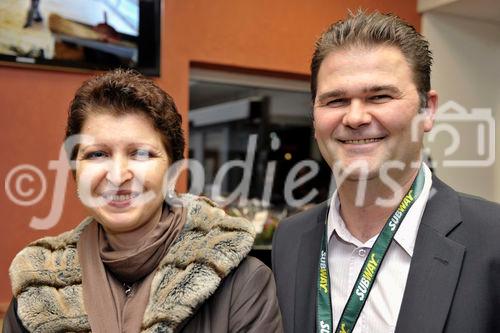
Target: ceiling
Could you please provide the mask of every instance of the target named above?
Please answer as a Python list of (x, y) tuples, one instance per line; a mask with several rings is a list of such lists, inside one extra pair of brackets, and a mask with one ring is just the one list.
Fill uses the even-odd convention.
[(441, 0), (439, 1), (419, 0), (419, 9), (421, 13), (431, 9), (434, 12), (446, 13), (479, 20), (487, 21), (500, 25), (500, 0)]
[(196, 80), (190, 80), (189, 103), (191, 109), (196, 109), (212, 105), (240, 99), (254, 95), (255, 88), (236, 85), (207, 82)]

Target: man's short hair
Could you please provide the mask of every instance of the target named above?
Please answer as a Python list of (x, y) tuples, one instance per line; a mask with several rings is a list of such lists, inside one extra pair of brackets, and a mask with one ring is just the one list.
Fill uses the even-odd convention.
[(427, 94), (430, 89), (430, 77), (432, 61), (432, 54), (429, 48), (429, 44), (413, 26), (393, 14), (382, 14), (378, 12), (368, 13), (359, 11), (355, 13), (349, 13), (347, 19), (333, 24), (324, 32), (316, 42), (311, 64), (311, 91), (313, 104), (316, 97), (317, 89), (317, 78), (320, 67), (325, 57), (332, 52), (352, 47), (370, 47), (384, 45), (397, 47), (401, 51), (408, 62), (413, 72), (413, 79), (420, 97), (421, 106), (425, 107), (427, 100)]

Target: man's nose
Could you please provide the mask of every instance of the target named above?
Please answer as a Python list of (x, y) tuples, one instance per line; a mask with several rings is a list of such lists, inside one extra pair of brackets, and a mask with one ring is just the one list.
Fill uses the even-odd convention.
[(355, 129), (362, 126), (371, 123), (372, 117), (368, 110), (366, 106), (361, 100), (353, 99), (350, 104), (347, 111), (343, 118), (343, 125)]
[(115, 156), (110, 162), (107, 172), (106, 179), (115, 186), (119, 186), (129, 180), (133, 178), (132, 172), (131, 172), (128, 159), (122, 156)]

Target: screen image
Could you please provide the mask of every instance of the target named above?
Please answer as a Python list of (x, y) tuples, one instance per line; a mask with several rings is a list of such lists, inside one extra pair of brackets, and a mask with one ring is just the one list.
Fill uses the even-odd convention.
[[(140, 18), (144, 18), (145, 12), (141, 13), (141, 8), (151, 7), (138, 0), (0, 0), (0, 60), (14, 61), (18, 63), (24, 63), (56, 65), (97, 69), (108, 69), (118, 67), (127, 67), (136, 68), (140, 67), (140, 45), (145, 43), (141, 39), (140, 30), (148, 31), (156, 28), (140, 26)], [(154, 18), (145, 21), (155, 22)]]

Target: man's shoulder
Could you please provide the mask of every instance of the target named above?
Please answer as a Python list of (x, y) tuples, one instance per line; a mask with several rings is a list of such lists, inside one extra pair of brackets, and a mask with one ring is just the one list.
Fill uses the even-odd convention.
[(324, 202), (307, 210), (288, 217), (280, 222), (277, 229), (274, 234), (273, 239), (273, 257), (280, 255), (290, 258), (291, 253), (297, 251), (299, 242), (304, 234), (312, 230), (317, 230), (323, 220), (322, 226), (323, 225), (327, 214), (328, 206), (327, 202)]
[[(495, 202), (489, 201), (481, 197), (474, 195), (457, 191), (447, 184), (435, 176), (433, 178), (433, 189), (436, 195), (431, 199), (438, 198), (436, 203), (442, 204), (444, 209), (449, 209), (448, 204), (460, 210), (460, 215), (464, 218), (470, 217), (471, 214), (477, 218), (482, 218), (488, 220), (492, 219), (500, 222), (500, 204)], [(458, 201), (458, 207), (456, 204)]]
[(290, 216), (282, 220), (279, 225), (279, 228), (283, 230), (283, 229), (290, 230), (298, 228), (302, 229), (305, 225), (309, 225), (312, 223), (317, 223), (320, 216), (324, 215), (323, 221), (326, 217), (326, 213), (328, 208), (329, 201), (325, 201), (311, 208), (296, 214)]
[(500, 237), (500, 204), (485, 199), (477, 196), (456, 191), (438, 179), (435, 184), (435, 189), (444, 193), (444, 195), (438, 194), (439, 199), (434, 204), (435, 209), (448, 212), (440, 216), (445, 218), (451, 216), (455, 216), (459, 218), (460, 222), (457, 228), (450, 230), (450, 237), (458, 241), (464, 245), (470, 246), (476, 244), (481, 244), (482, 247), (488, 243), (488, 248), (500, 251), (498, 240)]
[(458, 195), (462, 203), (467, 206), (475, 208), (482, 208), (489, 207), (492, 209), (500, 210), (500, 204), (496, 202), (490, 201), (486, 199), (479, 196), (461, 192), (457, 192)]
[(500, 204), (485, 199), (480, 197), (469, 194), (463, 193), (458, 193), (458, 197), (460, 202), (461, 214), (464, 220), (468, 220), (472, 219), (476, 223), (484, 223), (491, 224), (492, 227), (500, 228)]

